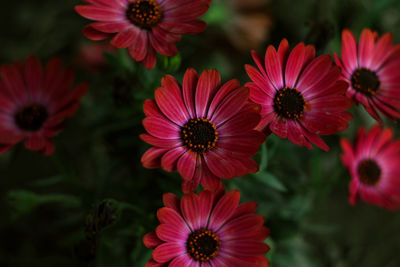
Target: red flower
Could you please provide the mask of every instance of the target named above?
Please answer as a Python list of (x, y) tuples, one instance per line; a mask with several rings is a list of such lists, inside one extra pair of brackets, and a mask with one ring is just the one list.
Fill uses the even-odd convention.
[(149, 248), (154, 249), (151, 260), (147, 262), (146, 267), (165, 266), (175, 267), (190, 266), (204, 266), (255, 267), (265, 267), (269, 265), (268, 259), (264, 255), (270, 248), (262, 241), (269, 236), (269, 231), (264, 225), (264, 218), (260, 215), (254, 213), (257, 207), (256, 202), (248, 202), (239, 205), (240, 192), (235, 190), (224, 194), (224, 189), (214, 193), (204, 190), (197, 195), (193, 193), (184, 195), (181, 200), (171, 193), (164, 194), (163, 200), (165, 207), (158, 210), (157, 216), (161, 224), (157, 227), (155, 232), (148, 233), (143, 239), (144, 244)]
[(352, 119), (351, 114), (345, 111), (352, 105), (344, 95), (348, 85), (345, 81), (340, 81), (340, 68), (332, 64), (332, 58), (328, 55), (323, 55), (315, 58), (315, 48), (310, 45), (306, 46), (302, 43), (298, 44), (290, 53), (287, 40), (283, 39), (277, 52), (271, 44), (266, 51), (265, 64), (255, 51), (251, 51), (253, 58), (257, 65), (258, 69), (250, 65), (245, 66), (248, 75), (253, 82), (247, 83), (246, 86), (250, 88), (250, 99), (262, 106), (261, 115), (262, 119), (257, 128), (268, 133), (271, 131), (281, 138), (287, 138), (292, 142), (298, 145), (302, 145), (312, 149), (310, 142), (327, 151), (330, 149), (317, 134), (328, 135), (345, 130), (348, 126), (348, 121)]
[(382, 113), (386, 117), (393, 120), (400, 117), (400, 71), (400, 44), (395, 46), (392, 45), (393, 38), (391, 34), (387, 33), (377, 40), (377, 34), (368, 29), (364, 29), (361, 35), (358, 47), (354, 35), (348, 30), (342, 31), (342, 48), (341, 52), (342, 60), (335, 54), (335, 59), (337, 64), (342, 67), (342, 78), (351, 84), (346, 93), (348, 97), (357, 103), (361, 103), (372, 117), (381, 122), (378, 112)]
[(155, 100), (147, 100), (144, 104), (144, 111), (147, 117), (143, 120), (143, 124), (148, 134), (141, 134), (141, 139), (154, 146), (145, 153), (142, 158), (142, 165), (147, 168), (157, 168), (161, 166), (166, 171), (178, 170), (183, 179), (183, 191), (188, 192), (196, 189), (200, 181), (206, 189), (214, 190), (221, 184), (219, 177), (228, 179), (238, 176), (243, 176), (249, 172), (253, 173), (258, 171), (258, 164), (249, 157), (256, 153), (260, 144), (264, 143), (265, 135), (252, 129), (260, 122), (259, 105), (248, 102), (249, 88), (240, 87), (239, 81), (234, 79), (221, 86), (221, 79), (217, 70), (204, 71), (199, 78), (195, 69), (188, 69), (185, 74), (182, 87), (174, 77), (167, 75), (162, 79), (161, 87), (155, 91)]
[(79, 106), (81, 97), (86, 93), (88, 86), (86, 83), (81, 83), (72, 90), (70, 88), (74, 78), (74, 74), (73, 70), (69, 68), (62, 70), (61, 65), (61, 60), (58, 58), (52, 59), (43, 70), (38, 58), (32, 56), (27, 59), (26, 64), (16, 63), (12, 65), (2, 65), (0, 68), (0, 108), (1, 112), (0, 129), (0, 154), (6, 152), (19, 142), (25, 139), (25, 147), (31, 150), (38, 151), (46, 155), (52, 154), (54, 150), (54, 143), (50, 138), (64, 128), (62, 123), (65, 118), (69, 117), (75, 113)]
[(349, 169), (351, 176), (351, 181), (349, 185), (350, 194), (349, 199), (350, 204), (354, 205), (360, 196), (366, 202), (380, 206), (391, 210), (400, 209), (400, 140), (392, 141), (393, 132), (390, 128), (383, 129), (378, 125), (371, 129), (368, 133), (365, 133), (365, 129), (361, 128), (358, 133), (354, 146), (345, 139), (340, 140), (343, 151), (341, 158), (344, 165)]
[(86, 26), (83, 30), (83, 34), (88, 38), (94, 40), (102, 40), (107, 38), (111, 38), (111, 44), (118, 48), (128, 48), (130, 54), (133, 59), (143, 64), (146, 68), (150, 69), (154, 68), (156, 61), (156, 51), (161, 54), (167, 56), (175, 56), (178, 52), (174, 44), (181, 39), (181, 34), (193, 34), (198, 33), (205, 29), (206, 25), (204, 22), (197, 19), (207, 11), (211, 0), (83, 0), (89, 5), (84, 5), (76, 6), (75, 9), (79, 14), (86, 18), (99, 21)]

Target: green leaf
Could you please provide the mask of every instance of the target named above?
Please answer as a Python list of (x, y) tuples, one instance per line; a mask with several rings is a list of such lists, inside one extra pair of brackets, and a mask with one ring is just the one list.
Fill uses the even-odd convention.
[(263, 183), (263, 184), (276, 190), (282, 192), (286, 192), (287, 190), (286, 186), (276, 177), (272, 174), (265, 171), (261, 171), (255, 175), (259, 181)]
[(54, 194), (40, 195), (30, 191), (22, 190), (15, 190), (8, 192), (7, 197), (10, 205), (14, 210), (14, 214), (12, 219), (17, 219), (17, 218), (30, 212), (40, 205), (45, 204), (52, 203), (56, 203), (66, 207), (79, 207), (81, 204), (80, 200), (76, 197), (71, 195), (58, 194)]

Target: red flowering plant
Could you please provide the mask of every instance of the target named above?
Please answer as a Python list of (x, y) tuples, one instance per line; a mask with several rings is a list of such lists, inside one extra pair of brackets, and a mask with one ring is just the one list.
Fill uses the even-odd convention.
[(79, 5), (74, 8), (83, 17), (97, 21), (86, 26), (83, 30), (83, 34), (88, 38), (94, 40), (103, 40), (108, 38), (112, 38), (110, 43), (117, 48), (128, 48), (130, 54), (133, 59), (141, 63), (145, 67), (149, 69), (154, 69), (156, 62), (156, 52), (166, 56), (173, 56), (179, 53), (174, 43), (180, 40), (182, 34), (193, 34), (201, 32), (205, 29), (206, 23), (197, 19), (208, 10), (211, 0), (98, 0), (83, 0), (88, 5)]
[(153, 146), (142, 156), (142, 165), (147, 168), (162, 168), (168, 172), (178, 170), (183, 179), (182, 189), (185, 193), (195, 190), (200, 183), (207, 189), (214, 190), (220, 185), (220, 178), (227, 179), (259, 171), (257, 163), (250, 157), (256, 153), (260, 144), (264, 143), (265, 135), (253, 129), (260, 122), (260, 105), (249, 102), (249, 89), (245, 87), (240, 87), (239, 81), (235, 79), (221, 85), (221, 78), (217, 70), (213, 69), (203, 72), (199, 77), (195, 69), (188, 69), (185, 73), (182, 86), (174, 77), (167, 75), (162, 79), (161, 86), (155, 90), (155, 101), (150, 99), (145, 101), (144, 110), (146, 117), (143, 121), (143, 125), (148, 133), (140, 135), (141, 139)]

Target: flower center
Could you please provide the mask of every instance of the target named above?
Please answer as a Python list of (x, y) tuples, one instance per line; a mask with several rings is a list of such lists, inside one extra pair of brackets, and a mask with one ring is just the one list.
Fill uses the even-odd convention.
[(190, 256), (192, 258), (197, 261), (205, 262), (214, 259), (218, 255), (220, 248), (220, 242), (219, 238), (213, 231), (205, 229), (199, 229), (190, 234), (187, 240), (186, 247), (187, 245), (187, 252)]
[(303, 117), (303, 113), (306, 105), (306, 101), (300, 91), (294, 88), (285, 87), (276, 92), (274, 99), (274, 109), (277, 114), (285, 118), (290, 119), (300, 119)]
[(379, 180), (381, 176), (381, 170), (380, 166), (373, 160), (371, 159), (365, 159), (358, 164), (358, 172), (360, 181), (364, 184), (369, 185), (375, 185)]
[(358, 68), (353, 74), (351, 79), (352, 85), (352, 86), (355, 90), (364, 94), (368, 96), (371, 96), (375, 95), (378, 90), (380, 86), (380, 81), (376, 73), (365, 68)]
[(159, 5), (155, 0), (137, 0), (129, 4), (126, 14), (128, 19), (135, 25), (141, 28), (149, 30), (153, 27), (158, 25), (162, 18), (163, 11)]
[(46, 107), (40, 104), (30, 104), (22, 107), (17, 111), (15, 115), (14, 120), (16, 124), (21, 130), (30, 131), (36, 131), (40, 129), (42, 125), (48, 117), (48, 113)]
[(218, 134), (215, 124), (208, 120), (204, 118), (199, 118), (195, 119), (190, 119), (181, 129), (181, 138), (185, 146), (191, 150), (198, 153), (204, 153), (207, 151), (216, 147), (216, 143), (218, 139)]

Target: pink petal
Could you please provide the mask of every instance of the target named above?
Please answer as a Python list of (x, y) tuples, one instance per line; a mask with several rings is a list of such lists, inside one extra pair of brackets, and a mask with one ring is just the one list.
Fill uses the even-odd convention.
[(294, 88), (300, 72), (303, 66), (303, 64), (305, 57), (305, 48), (304, 43), (300, 43), (294, 48), (290, 54), (286, 65), (285, 76), (285, 85), (289, 87)]
[(131, 28), (129, 28), (124, 31), (118, 33), (114, 36), (110, 42), (111, 44), (112, 45), (118, 48), (126, 48), (134, 43), (138, 35), (138, 32)]
[(146, 116), (153, 116), (160, 117), (166, 119), (159, 108), (158, 107), (156, 103), (153, 99), (146, 99), (143, 105), (143, 110)]
[(282, 76), (283, 69), (282, 65), (275, 49), (271, 44), (266, 51), (265, 62), (266, 71), (271, 82), (277, 90), (278, 90), (284, 87), (283, 74)]
[(209, 228), (213, 230), (215, 232), (217, 232), (223, 224), (225, 224), (227, 220), (229, 220), (237, 207), (239, 203), (240, 197), (240, 192), (237, 190), (232, 190), (224, 195), (216, 204), (213, 210), (212, 211), (209, 222)]
[(160, 110), (172, 121), (181, 126), (183, 126), (190, 118), (186, 108), (183, 102), (181, 89), (180, 85), (176, 79), (170, 75), (165, 75), (162, 80), (162, 87), (156, 89), (155, 94), (155, 99)]
[(147, 143), (156, 147), (165, 148), (173, 148), (177, 147), (181, 145), (181, 143), (180, 139), (163, 139), (157, 138), (148, 134), (142, 134), (139, 136), (141, 140), (145, 141)]
[(270, 79), (266, 76), (262, 75), (255, 67), (246, 64), (245, 67), (247, 73), (249, 77), (255, 84), (263, 93), (273, 98), (276, 91), (276, 90), (269, 80)]
[(227, 137), (238, 135), (242, 135), (251, 130), (255, 128), (259, 122), (261, 118), (259, 114), (254, 112), (240, 112), (240, 113), (236, 115), (228, 121), (218, 127), (217, 130), (220, 134), (220, 139)]
[(164, 243), (155, 248), (155, 249), (152, 254), (153, 259), (158, 262), (160, 263), (164, 263), (169, 261), (183, 254), (185, 254), (186, 250), (184, 244), (172, 243)]
[(299, 78), (299, 80), (297, 84), (297, 88), (303, 93), (310, 89), (311, 88), (325, 77), (328, 73), (332, 66), (332, 60), (330, 56), (328, 55), (322, 55), (311, 61), (311, 62), (304, 70), (302, 74)]
[(168, 151), (168, 149), (160, 148), (150, 148), (144, 153), (141, 159), (141, 164), (142, 162), (143, 167), (148, 168), (157, 168), (161, 167), (161, 159), (164, 154)]
[(141, 61), (145, 59), (147, 55), (148, 51), (153, 50), (148, 48), (148, 36), (146, 32), (141, 30), (137, 35), (136, 40), (128, 49), (130, 56), (137, 61)]
[(197, 153), (196, 153), (189, 150), (181, 156), (178, 161), (177, 166), (178, 171), (184, 180), (191, 180), (193, 177), (195, 172), (196, 166), (197, 157)]
[(147, 51), (146, 57), (141, 62), (142, 65), (146, 68), (150, 70), (154, 68), (156, 64), (156, 55), (155, 50), (151, 47), (149, 47)]
[(272, 120), (269, 127), (271, 131), (281, 138), (286, 138), (288, 133), (287, 133), (288, 131), (285, 119), (278, 117), (276, 119)]
[(348, 29), (342, 31), (342, 45), (341, 54), (343, 63), (347, 72), (352, 74), (354, 70), (358, 67), (357, 50), (356, 44), (356, 40), (354, 36)]
[(179, 157), (184, 153), (185, 153), (185, 149), (181, 147), (178, 147), (171, 150), (164, 154), (161, 160), (161, 167), (165, 170), (169, 172), (176, 170)]
[(215, 111), (215, 110), (226, 97), (227, 96), (234, 90), (240, 87), (240, 83), (237, 79), (233, 79), (222, 85), (220, 89), (218, 90), (213, 98), (209, 108), (207, 117), (210, 117)]
[(195, 20), (184, 23), (186, 22), (173, 21), (175, 22), (169, 21), (164, 21), (160, 24), (160, 28), (164, 29), (165, 31), (170, 32), (177, 34), (196, 34), (202, 32), (206, 27), (207, 26), (205, 22), (198, 20)]
[(187, 233), (178, 231), (177, 230), (173, 225), (169, 224), (160, 224), (156, 229), (156, 233), (158, 238), (166, 242), (170, 242), (185, 243), (188, 237)]
[(182, 232), (187, 234), (188, 236), (190, 233), (190, 229), (187, 224), (184, 220), (182, 216), (173, 209), (164, 207), (164, 208), (159, 209), (157, 212), (157, 217), (162, 224), (167, 224), (172, 226), (175, 227), (176, 231)]
[(90, 25), (86, 25), (83, 29), (82, 32), (84, 36), (92, 40), (98, 41), (99, 40), (103, 40), (109, 38), (113, 36), (113, 34), (107, 33), (102, 32), (97, 30), (93, 28), (92, 24), (88, 24)]
[(245, 87), (242, 87), (232, 91), (229, 95), (225, 97), (223, 101), (219, 104), (214, 113), (209, 115), (212, 122), (216, 124), (217, 127), (225, 122), (230, 119), (238, 113), (246, 103), (248, 100), (249, 93), (249, 89)]
[(85, 6), (79, 5), (74, 8), (76, 12), (77, 12), (82, 16), (89, 19), (93, 20), (106, 21), (114, 21), (123, 20), (125, 19), (123, 11), (112, 9), (108, 7), (94, 6), (89, 5)]
[(30, 92), (32, 98), (37, 95), (41, 88), (40, 87), (42, 84), (43, 75), (43, 71), (42, 66), (39, 60), (36, 56), (29, 56), (27, 60), (25, 66), (24, 72), (25, 76), (26, 84), (29, 88), (29, 92)]
[(359, 58), (359, 66), (369, 68), (371, 63), (374, 50), (374, 35), (370, 29), (364, 29), (361, 35), (358, 48)]
[(125, 31), (128, 27), (131, 27), (133, 31), (136, 28), (132, 28), (130, 24), (126, 21), (113, 21), (111, 22), (97, 22), (90, 24), (95, 30), (106, 33), (114, 33), (121, 32)]
[(177, 125), (169, 121), (169, 120), (158, 117), (148, 117), (143, 120), (143, 125), (147, 132), (155, 137), (162, 139), (177, 139), (181, 136), (179, 134), (180, 129)]
[(174, 209), (177, 213), (180, 213), (180, 200), (178, 197), (171, 193), (167, 193), (163, 194), (163, 202), (166, 207)]
[(159, 245), (163, 243), (163, 241), (159, 239), (155, 233), (156, 232), (150, 232), (144, 236), (142, 240), (144, 244), (147, 248), (153, 249)]
[(233, 166), (231, 166), (229, 161), (228, 161), (223, 157), (216, 150), (212, 150), (207, 153), (204, 157), (208, 167), (211, 172), (215, 175), (220, 178), (224, 178), (228, 179), (234, 177), (235, 175), (235, 170)]
[(38, 134), (33, 134), (28, 137), (27, 138), (24, 143), (26, 148), (31, 150), (38, 151), (44, 148), (46, 144), (46, 139), (42, 136)]
[(197, 84), (196, 90), (195, 101), (197, 117), (202, 118), (206, 117), (208, 108), (211, 101), (211, 97), (213, 96), (215, 91), (220, 87), (221, 79), (219, 73), (216, 69), (212, 69), (208, 71), (205, 71), (201, 74)]
[(197, 71), (192, 68), (190, 68), (186, 70), (183, 80), (183, 97), (185, 105), (187, 108), (189, 115), (191, 118), (195, 118), (196, 116), (195, 103), (195, 99), (194, 101), (196, 86), (198, 82), (198, 76)]

